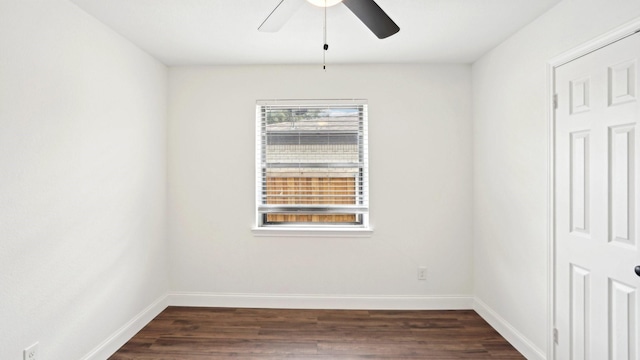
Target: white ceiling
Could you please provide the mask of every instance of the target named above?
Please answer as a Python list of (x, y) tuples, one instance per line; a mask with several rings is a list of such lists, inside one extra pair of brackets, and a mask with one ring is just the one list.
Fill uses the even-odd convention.
[[(278, 33), (260, 33), (257, 28), (280, 0), (70, 0), (83, 9), (167, 65), (260, 64), (322, 64), (323, 26), (324, 9), (305, 3)], [(383, 40), (376, 38), (342, 3), (328, 9), (327, 18), (328, 45), (327, 63), (470, 63), (559, 2), (561, 0), (375, 0), (401, 28), (399, 33)]]

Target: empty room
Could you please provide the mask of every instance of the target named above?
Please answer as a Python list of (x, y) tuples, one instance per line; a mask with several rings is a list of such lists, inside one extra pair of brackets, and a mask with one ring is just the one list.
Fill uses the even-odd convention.
[(640, 129), (640, 0), (0, 0), (0, 360), (251, 359), (581, 359), (640, 360), (640, 195)]

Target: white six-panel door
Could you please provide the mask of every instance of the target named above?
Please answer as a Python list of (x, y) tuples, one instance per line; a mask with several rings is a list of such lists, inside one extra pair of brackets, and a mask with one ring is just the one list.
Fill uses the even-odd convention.
[(555, 347), (555, 358), (559, 360), (591, 359), (596, 360), (640, 360), (640, 276), (636, 275), (635, 268), (640, 262), (638, 235), (639, 226), (640, 156), (640, 103), (638, 99), (639, 82), (640, 34), (635, 34), (557, 68), (555, 84), (557, 95), (557, 107), (555, 113), (555, 308), (554, 316), (558, 337)]

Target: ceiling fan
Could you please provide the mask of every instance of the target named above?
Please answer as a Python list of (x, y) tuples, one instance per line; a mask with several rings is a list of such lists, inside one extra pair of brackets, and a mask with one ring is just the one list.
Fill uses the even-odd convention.
[[(319, 7), (330, 7), (342, 3), (358, 17), (378, 38), (383, 39), (395, 34), (401, 29), (398, 26), (377, 4), (374, 0), (306, 0), (308, 2)], [(258, 28), (259, 31), (268, 32), (277, 32), (305, 1), (303, 0), (281, 0), (274, 10), (272, 11)]]

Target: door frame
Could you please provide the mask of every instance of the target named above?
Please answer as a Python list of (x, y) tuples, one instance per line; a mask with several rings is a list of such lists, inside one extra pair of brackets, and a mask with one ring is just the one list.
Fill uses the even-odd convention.
[(548, 277), (547, 281), (548, 293), (547, 348), (547, 360), (555, 360), (555, 257), (555, 246), (556, 242), (555, 235), (555, 154), (555, 98), (556, 90), (555, 85), (556, 75), (556, 68), (636, 33), (640, 32), (640, 17), (639, 17), (587, 42), (557, 56), (547, 62), (547, 127), (548, 162), (547, 171), (548, 176), (547, 183), (547, 219), (548, 224), (547, 233), (547, 255)]

